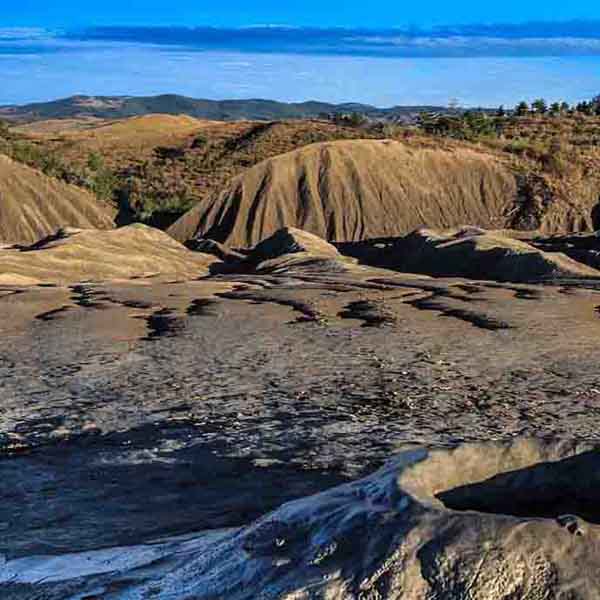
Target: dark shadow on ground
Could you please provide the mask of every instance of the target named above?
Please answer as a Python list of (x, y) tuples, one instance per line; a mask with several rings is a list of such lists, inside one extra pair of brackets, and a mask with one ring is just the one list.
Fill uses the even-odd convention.
[(589, 522), (600, 524), (600, 451), (595, 450), (556, 462), (543, 463), (527, 468), (500, 474), (485, 481), (466, 485), (439, 493), (437, 497), (448, 508), (460, 511), (476, 511), (485, 513), (502, 514), (528, 518), (557, 518), (563, 515), (575, 515)]
[(163, 536), (244, 525), (288, 501), (316, 493), (347, 481), (337, 473), (302, 469), (289, 465), (282, 456), (280, 461), (257, 461), (252, 458), (228, 457), (222, 442), (202, 443), (203, 432), (189, 423), (168, 426), (151, 426), (108, 436), (90, 436), (44, 448), (25, 456), (0, 458), (0, 524), (7, 524), (0, 537), (0, 552), (9, 558), (35, 554), (55, 554), (139, 543)]

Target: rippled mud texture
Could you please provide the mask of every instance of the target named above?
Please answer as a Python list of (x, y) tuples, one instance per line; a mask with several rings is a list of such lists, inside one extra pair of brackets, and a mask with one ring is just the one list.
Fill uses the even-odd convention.
[(69, 287), (2, 288), (0, 295), (2, 346), (0, 350), (0, 478), (0, 553), (12, 558), (141, 543), (159, 536), (245, 524), (291, 499), (303, 497), (373, 471), (398, 450), (417, 444), (450, 446), (465, 441), (508, 439), (518, 435), (557, 436), (595, 441), (600, 421), (600, 379), (596, 366), (600, 297), (594, 283), (571, 281), (553, 285), (524, 285), (417, 277), (361, 268), (328, 274), (298, 270), (279, 275), (222, 275), (185, 283), (145, 280), (108, 284), (87, 283)]

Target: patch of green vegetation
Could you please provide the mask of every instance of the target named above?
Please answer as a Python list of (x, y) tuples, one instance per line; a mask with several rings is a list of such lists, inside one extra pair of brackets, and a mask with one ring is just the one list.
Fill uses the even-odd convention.
[(506, 116), (491, 116), (482, 111), (466, 111), (459, 114), (424, 113), (419, 116), (417, 126), (429, 135), (448, 137), (460, 140), (471, 141), (479, 141), (486, 138), (498, 137), (502, 133), (506, 120)]
[(7, 122), (0, 120), (0, 139), (2, 139), (7, 138), (10, 134), (9, 126)]
[(345, 113), (337, 113), (333, 115), (332, 121), (338, 125), (343, 126), (356, 128), (365, 126), (368, 122), (367, 116), (361, 113), (355, 111), (347, 114)]
[(572, 106), (565, 102), (548, 103), (542, 97), (529, 104), (523, 100), (512, 111), (500, 107), (494, 114), (490, 111), (463, 111), (456, 109), (451, 113), (423, 113), (418, 120), (418, 128), (430, 136), (456, 139), (479, 144), (516, 158), (515, 169), (520, 163), (528, 169), (551, 177), (556, 181), (568, 177), (577, 179), (582, 175), (595, 176), (600, 165), (600, 155), (597, 150), (600, 143), (600, 96), (595, 99)]
[(105, 164), (104, 159), (100, 153), (93, 152), (89, 154), (87, 161), (87, 167), (92, 171), (96, 172), (100, 171), (105, 168)]
[(8, 127), (0, 127), (0, 151), (16, 161), (38, 170), (48, 176), (56, 178), (64, 182), (86, 188), (97, 196), (100, 200), (108, 202), (115, 201), (119, 194), (120, 181), (116, 174), (106, 166), (103, 157), (97, 153), (90, 154), (84, 166), (66, 163), (56, 152), (49, 148), (12, 133)]
[(37, 169), (50, 176), (69, 181), (72, 179), (72, 174), (60, 158), (54, 153), (25, 140), (13, 139), (9, 138), (6, 142), (4, 150), (6, 154), (15, 160)]
[(196, 201), (190, 193), (185, 184), (175, 185), (166, 183), (161, 176), (157, 174), (157, 178), (151, 178), (147, 180), (133, 176), (129, 177), (126, 183), (117, 187), (115, 194), (122, 209), (132, 215), (133, 220), (145, 223), (150, 223), (164, 215), (173, 219), (183, 214), (193, 207)]
[(41, 146), (20, 136), (12, 134), (8, 126), (0, 122), (0, 151), (15, 160), (38, 170), (49, 176), (87, 189), (96, 195), (101, 201), (119, 203), (136, 221), (149, 222), (158, 214), (169, 214), (180, 216), (195, 204), (186, 189), (154, 189), (138, 179), (131, 179), (125, 182), (118, 174), (107, 166), (103, 156), (96, 152), (90, 153), (84, 165), (65, 163), (59, 155), (47, 147)]

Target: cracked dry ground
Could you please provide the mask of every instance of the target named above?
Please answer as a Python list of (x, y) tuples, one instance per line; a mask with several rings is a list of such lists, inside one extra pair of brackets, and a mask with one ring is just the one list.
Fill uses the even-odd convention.
[(531, 434), (597, 439), (600, 422), (600, 374), (596, 368), (600, 333), (600, 289), (574, 281), (541, 286), (420, 278), (367, 269), (349, 274), (297, 272), (279, 276), (220, 276), (192, 282), (135, 281), (67, 287), (0, 288), (0, 411), (0, 553), (8, 557), (66, 552), (141, 542), (167, 535), (244, 524), (292, 498), (302, 497), (371, 471), (394, 452), (413, 444), (437, 445)]

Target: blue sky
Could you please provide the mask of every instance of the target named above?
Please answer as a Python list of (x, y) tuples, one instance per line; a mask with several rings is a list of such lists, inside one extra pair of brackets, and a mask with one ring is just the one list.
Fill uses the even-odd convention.
[(229, 0), (225, 2), (210, 0), (106, 0), (99, 2), (85, 2), (69, 0), (3, 0), (0, 15), (0, 27), (15, 26), (64, 27), (119, 24), (134, 25), (196, 25), (241, 26), (261, 24), (279, 24), (304, 26), (383, 27), (401, 27), (413, 24), (423, 26), (463, 23), (502, 22), (521, 22), (535, 20), (600, 19), (600, 4), (590, 0), (575, 2), (545, 0), (505, 0), (494, 2), (463, 0), (436, 2), (403, 2), (399, 0), (381, 0), (371, 3), (360, 0), (329, 1), (323, 0)]
[(454, 97), (466, 106), (511, 104), (544, 96), (550, 100), (580, 101), (600, 93), (600, 3), (588, 1), (555, 3), (551, 0), (452, 1), (407, 3), (398, 0), (327, 2), (323, 0), (229, 0), (225, 2), (196, 0), (103, 0), (97, 3), (66, 0), (0, 0), (0, 81), (11, 81), (11, 86), (0, 86), (0, 105), (44, 101), (77, 94), (98, 95), (146, 95), (176, 93), (211, 99), (244, 98), (268, 98), (287, 101), (320, 100), (335, 102), (363, 102), (384, 106), (399, 104), (445, 104)]

